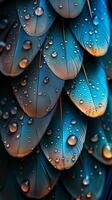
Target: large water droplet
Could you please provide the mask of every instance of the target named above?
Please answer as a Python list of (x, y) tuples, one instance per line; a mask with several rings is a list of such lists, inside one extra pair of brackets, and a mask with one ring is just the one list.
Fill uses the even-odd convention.
[(30, 188), (30, 184), (28, 180), (27, 180), (23, 181), (23, 183), (21, 184), (21, 188), (24, 193), (27, 193), (28, 192)]
[(71, 146), (75, 146), (77, 143), (77, 137), (74, 135), (70, 135), (68, 138), (67, 143)]
[(35, 11), (35, 15), (38, 16), (42, 16), (44, 12), (43, 8), (39, 7), (37, 7)]
[(13, 133), (17, 132), (18, 126), (18, 124), (17, 123), (13, 123), (9, 125), (9, 130), (12, 134)]
[(99, 23), (99, 20), (97, 16), (94, 16), (93, 19), (93, 23), (96, 27)]
[(43, 81), (45, 84), (48, 84), (49, 80), (49, 77), (45, 77)]
[(83, 180), (83, 185), (85, 186), (89, 185), (90, 181), (89, 176), (86, 176)]
[(103, 155), (104, 158), (107, 159), (112, 159), (112, 147), (111, 146), (107, 144), (107, 145), (104, 146), (102, 151)]
[(55, 51), (53, 51), (51, 55), (54, 59), (55, 58), (57, 57), (57, 52)]
[(24, 41), (23, 45), (23, 49), (26, 50), (30, 50), (32, 46), (32, 42), (29, 40), (25, 40), (27, 41)]
[(19, 66), (21, 69), (25, 69), (28, 65), (29, 63), (28, 59), (24, 58), (19, 62)]

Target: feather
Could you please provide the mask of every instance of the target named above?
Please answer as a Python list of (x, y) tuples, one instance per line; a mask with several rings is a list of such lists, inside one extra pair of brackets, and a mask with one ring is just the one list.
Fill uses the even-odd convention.
[(61, 1), (57, 0), (49, 0), (51, 4), (58, 14), (59, 14), (63, 17), (68, 18), (74, 18), (78, 16), (81, 12), (85, 3), (85, 0), (71, 0), (73, 1), (69, 0), (65, 0)]
[(88, 127), (87, 136), (85, 144), (86, 149), (96, 158), (101, 162), (105, 164), (110, 165), (112, 164), (112, 94), (110, 94), (109, 97), (108, 105), (105, 113), (103, 116), (97, 119), (91, 120), (89, 120)]
[(83, 147), (83, 144), (85, 140), (86, 130), (87, 124), (86, 120), (80, 112), (78, 112), (70, 105), (66, 102), (66, 103), (60, 100), (60, 104), (57, 108), (53, 118), (44, 137), (42, 138), (41, 143), (41, 147), (48, 160), (50, 161), (53, 166), (60, 170), (67, 169), (68, 169), (74, 165), (78, 158)]
[(78, 161), (77, 162), (70, 170), (66, 171), (66, 173), (64, 172), (61, 179), (63, 183), (68, 191), (74, 198), (78, 199), (82, 199), (87, 200), (85, 199), (97, 200), (100, 198), (104, 186), (106, 175), (106, 170), (103, 165), (102, 165), (87, 154), (87, 152), (83, 150), (83, 151)]
[(26, 34), (25, 32), (19, 23), (16, 23), (12, 28), (9, 34), (8, 35), (6, 42), (6, 47), (2, 53), (0, 57), (0, 70), (4, 75), (11, 76), (16, 76), (23, 72), (29, 65), (36, 55), (40, 49), (45, 39), (45, 35), (44, 35), (40, 37), (32, 37)]
[(103, 63), (104, 63), (107, 74), (108, 81), (109, 80), (111, 80), (112, 78), (112, 26), (111, 29), (111, 35), (110, 44), (107, 52), (106, 55), (105, 55), (101, 58)]
[(5, 79), (2, 83), (1, 81), (0, 84), (4, 85), (4, 83), (8, 86), (0, 90), (0, 128), (1, 132), (0, 133), (5, 147), (9, 154), (15, 157), (23, 157), (30, 153), (38, 144), (43, 135), (47, 128), (52, 117), (54, 110), (51, 111), (48, 115), (43, 118), (37, 119), (39, 118), (31, 118), (26, 115), (21, 109), (14, 97), (11, 90), (10, 89), (10, 84)]
[(52, 28), (45, 45), (44, 54), (45, 59), (49, 67), (54, 73), (56, 75), (60, 78), (65, 80), (68, 79), (73, 79), (78, 73), (81, 67), (82, 62), (83, 58), (83, 51), (70, 30), (65, 26), (64, 22), (61, 23), (63, 24), (55, 24)]
[(34, 36), (40, 36), (46, 33), (49, 29), (54, 21), (56, 16), (49, 4), (48, 1), (49, 0), (41, 0), (36, 2), (31, 0), (24, 1), (22, 0), (18, 0), (17, 3), (17, 8), (19, 17), (21, 24), (26, 32), (28, 34)]
[[(18, 161), (16, 165), (16, 172), (17, 180), (22, 190), (28, 197), (33, 198), (37, 198), (39, 199), (43, 197), (49, 193), (54, 186), (58, 180), (60, 173), (54, 168), (52, 166), (47, 160), (44, 155), (40, 150), (40, 153), (38, 148), (35, 152), (22, 160)], [(24, 186), (27, 185), (27, 187)], [(26, 190), (23, 189), (26, 188)], [(22, 177), (21, 175), (22, 172)]]
[(82, 13), (81, 13), (79, 17), (71, 21), (70, 22), (70, 26), (73, 32), (77, 39), (83, 47), (86, 50), (91, 54), (95, 56), (101, 56), (105, 54), (106, 53), (109, 46), (110, 36), (110, 22), (109, 15), (107, 7), (107, 0), (98, 0), (100, 1), (95, 0), (91, 0), (90, 3), (90, 8), (87, 3), (87, 1)]
[(67, 83), (66, 87), (65, 87), (70, 98), (75, 105), (85, 114), (90, 117), (97, 117), (103, 115), (106, 109), (108, 98), (108, 89), (105, 71), (104, 70), (104, 66), (102, 62), (97, 58), (90, 57), (89, 59), (86, 58), (81, 70), (78, 76), (74, 80)]
[(42, 57), (41, 53), (39, 53), (38, 58), (37, 56), (31, 65), (28, 70), (19, 77), (18, 77), (13, 80), (12, 79), (12, 84), (14, 92), (21, 106), (24, 111), (28, 115), (32, 117), (42, 117), (48, 114), (56, 104), (61, 92), (64, 85), (64, 81), (55, 76), (48, 67), (46, 63)]

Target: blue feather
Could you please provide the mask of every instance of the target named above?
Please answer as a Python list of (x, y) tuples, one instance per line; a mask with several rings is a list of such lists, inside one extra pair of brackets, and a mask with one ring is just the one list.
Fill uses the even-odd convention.
[[(59, 178), (60, 173), (54, 168), (50, 164), (45, 157), (41, 151), (37, 150), (37, 152), (35, 152), (27, 157), (23, 160), (19, 160), (16, 164), (16, 172), (17, 180), (22, 190), (28, 197), (33, 198), (38, 198), (39, 199), (43, 197), (49, 193), (57, 182)], [(25, 183), (27, 183), (27, 189), (25, 192), (24, 187)], [(22, 177), (21, 175), (22, 172)]]
[(62, 24), (55, 24), (52, 28), (47, 40), (44, 51), (44, 56), (47, 63), (49, 67), (54, 73), (56, 75), (60, 78), (65, 80), (68, 79), (73, 79), (78, 73), (81, 67), (82, 62), (83, 58), (83, 51), (82, 49), (76, 40), (71, 31), (71, 30), (68, 29), (64, 23), (63, 21)]
[[(110, 44), (107, 52), (106, 55), (105, 55), (101, 58), (103, 63), (104, 63), (107, 74), (108, 81), (109, 80), (111, 80), (112, 78), (112, 27), (111, 28), (111, 33)], [(111, 25), (112, 26), (112, 23)]]
[[(45, 39), (45, 35), (44, 35), (40, 37), (32, 37), (26, 34), (22, 27), (21, 28), (20, 24), (15, 24), (8, 35), (6, 43), (8, 43), (7, 44), (6, 48), (3, 52), (0, 57), (0, 70), (4, 75), (11, 76), (16, 76), (23, 72), (28, 66), (34, 58), (40, 49)], [(6, 50), (8, 49), (9, 47), (9, 50)]]
[(95, 56), (101, 56), (105, 54), (106, 53), (109, 46), (110, 36), (110, 22), (109, 15), (107, 7), (107, 0), (91, 0), (90, 3), (90, 8), (87, 3), (87, 1), (82, 13), (81, 13), (79, 17), (71, 21), (70, 22), (70, 26), (73, 32), (77, 39), (83, 47), (86, 50), (91, 54)]
[(76, 110), (70, 105), (66, 102), (62, 102), (61, 106), (61, 101), (57, 108), (53, 118), (50, 124), (46, 133), (41, 142), (41, 147), (45, 154), (47, 158), (51, 163), (53, 166), (60, 170), (67, 169), (68, 169), (74, 165), (78, 158), (80, 154), (83, 147), (83, 144), (85, 140), (87, 123), (86, 119), (85, 119), (81, 113)]
[(12, 92), (8, 87), (9, 82), (5, 81), (1, 82), (0, 83), (4, 85), (4, 82), (7, 86), (7, 89), (6, 87), (0, 90), (0, 103), (1, 101), (0, 108), (1, 113), (0, 120), (0, 128), (1, 132), (0, 133), (2, 138), (3, 144), (4, 142), (5, 147), (9, 154), (15, 157), (23, 157), (30, 153), (37, 146), (46, 130), (52, 117), (54, 110), (51, 111), (48, 115), (44, 117), (39, 119), (37, 118), (31, 118), (26, 115), (21, 109), (17, 102), (16, 101)]
[(74, 198), (78, 199), (82, 199), (87, 200), (85, 199), (97, 200), (100, 198), (104, 186), (106, 175), (106, 170), (103, 165), (102, 165), (96, 160), (89, 156), (86, 151), (83, 150), (81, 155), (79, 159), (75, 165), (69, 170), (63, 173), (62, 180), (63, 183), (68, 191)]
[(53, 7), (56, 11), (56, 12), (62, 16), (62, 17), (69, 18), (74, 18), (78, 16), (81, 12), (85, 3), (85, 0), (71, 0), (73, 1), (69, 0), (65, 0), (61, 1), (57, 0), (49, 0)]
[(86, 58), (81, 70), (78, 75), (73, 81), (69, 81), (66, 85), (66, 87), (65, 87), (69, 96), (72, 101), (82, 112), (88, 116), (93, 117), (97, 117), (103, 115), (106, 109), (107, 104), (108, 100), (108, 87), (107, 83), (106, 76), (104, 69), (103, 63), (98, 58), (96, 59), (92, 57), (88, 58)]
[(61, 92), (64, 85), (64, 81), (55, 76), (52, 72), (48, 67), (46, 63), (42, 57), (41, 53), (38, 53), (40, 54), (36, 57), (31, 65), (28, 70), (27, 70), (20, 76), (12, 80), (12, 85), (14, 90), (15, 96), (16, 94), (17, 99), (25, 113), (31, 117), (42, 117), (48, 114), (56, 104)]
[(52, 9), (49, 4), (48, 0), (40, 0), (39, 2), (35, 3), (31, 0), (24, 1), (22, 0), (18, 0), (17, 4), (17, 8), (19, 17), (21, 24), (26, 32), (28, 34), (34, 36), (40, 36), (46, 33), (49, 29), (54, 21), (56, 16), (55, 12), (52, 11)]
[(88, 151), (88, 152), (93, 153), (91, 154), (101, 162), (108, 165), (112, 165), (112, 93), (111, 95), (110, 93), (109, 98), (107, 109), (104, 115), (100, 118), (92, 120), (89, 120), (89, 124), (87, 132), (87, 137), (85, 142), (85, 146)]

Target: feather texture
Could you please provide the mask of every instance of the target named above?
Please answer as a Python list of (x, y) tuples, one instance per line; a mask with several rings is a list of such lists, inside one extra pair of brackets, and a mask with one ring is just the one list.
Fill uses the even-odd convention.
[(86, 199), (97, 200), (100, 198), (104, 186), (106, 174), (105, 173), (105, 168), (98, 162), (88, 155), (86, 151), (83, 150), (83, 151), (79, 159), (76, 164), (62, 176), (62, 181), (68, 191), (73, 197), (77, 199), (81, 199), (86, 200)]
[[(53, 111), (43, 118), (37, 119), (39, 118), (31, 118), (29, 117), (23, 112), (12, 94), (12, 92), (8, 87), (0, 91), (0, 126), (2, 139), (6, 149), (10, 155), (14, 156), (15, 157), (22, 157), (27, 155), (28, 154), (37, 146), (41, 139), (48, 126), (53, 114)], [(5, 81), (1, 82), (0, 83), (2, 84), (6, 83), (9, 84), (9, 82)]]
[[(108, 81), (109, 80), (111, 80), (112, 78), (112, 27), (111, 28), (111, 33), (110, 44), (107, 52), (106, 55), (105, 55), (101, 58), (103, 63), (104, 63), (107, 74)], [(111, 25), (112, 26), (112, 23)]]
[(61, 106), (61, 101), (60, 104), (57, 108), (53, 118), (49, 126), (45, 136), (43, 138), (41, 142), (41, 146), (47, 158), (51, 163), (53, 166), (60, 170), (67, 169), (68, 169), (74, 165), (78, 158), (80, 154), (83, 147), (83, 144), (85, 140), (86, 130), (87, 124), (86, 119), (75, 110), (72, 106), (67, 103), (63, 102)]
[(83, 51), (70, 30), (68, 29), (64, 23), (63, 21), (62, 24), (55, 24), (52, 28), (50, 33), (48, 36), (48, 37), (44, 51), (44, 56), (47, 63), (49, 67), (54, 73), (56, 75), (62, 79), (66, 80), (67, 79), (73, 79), (78, 73), (81, 67), (82, 62), (83, 58)]
[(24, 111), (28, 115), (32, 117), (42, 117), (48, 114), (56, 104), (61, 92), (64, 85), (64, 81), (55, 76), (48, 67), (46, 63), (42, 57), (41, 53), (39, 53), (38, 57), (36, 57), (31, 65), (28, 70), (19, 77), (18, 77), (12, 81), (12, 85), (16, 96), (18, 101), (19, 101), (20, 105)]
[(67, 83), (66, 85), (66, 89), (69, 96), (72, 101), (82, 112), (88, 116), (93, 117), (97, 117), (103, 115), (106, 109), (107, 104), (108, 100), (108, 87), (106, 79), (106, 75), (104, 70), (104, 66), (101, 60), (100, 60), (92, 57), (87, 60), (86, 58), (84, 64), (78, 76), (74, 80)]
[(44, 35), (40, 37), (32, 37), (26, 34), (25, 32), (19, 23), (18, 22), (14, 24), (10, 32), (9, 33), (6, 41), (7, 45), (0, 57), (0, 69), (3, 74), (9, 76), (16, 76), (23, 72), (29, 65), (36, 55), (40, 49), (45, 39), (45, 35)]
[(49, 0), (53, 7), (56, 11), (56, 12), (62, 16), (62, 17), (69, 18), (74, 18), (78, 16), (81, 12), (83, 8), (85, 1), (86, 0), (71, 0), (73, 1), (69, 0), (65, 0), (61, 1), (57, 0)]
[(26, 32), (27, 33), (30, 35), (35, 36), (39, 36), (45, 34), (49, 29), (54, 21), (56, 16), (55, 13), (56, 12), (53, 12), (48, 2), (48, 0), (41, 0), (36, 2), (31, 0), (24, 1), (22, 0), (18, 0), (17, 4), (17, 8), (19, 17), (21, 24)]
[(90, 120), (88, 124), (89, 124), (87, 134), (86, 143), (85, 141), (85, 146), (88, 151), (89, 152), (96, 158), (101, 162), (105, 164), (110, 165), (112, 164), (112, 94), (109, 95), (109, 100), (106, 112), (105, 113), (102, 117), (94, 120)]
[(110, 20), (108, 11), (107, 6), (107, 0), (98, 0), (100, 1), (95, 0), (91, 0), (90, 3), (90, 10), (86, 0), (86, 4), (80, 16), (72, 21), (70, 21), (70, 26), (73, 32), (77, 39), (83, 47), (86, 50), (91, 54), (95, 56), (101, 56), (105, 54), (106, 53), (109, 46), (110, 36)]
[[(35, 152), (27, 157), (23, 160), (18, 162), (17, 166), (16, 167), (16, 172), (17, 180), (21, 188), (26, 195), (31, 198), (37, 198), (39, 199), (43, 197), (49, 193), (56, 183), (60, 175), (58, 171), (52, 167), (45, 157), (42, 152), (38, 152), (38, 149), (37, 152)], [(24, 184), (27, 184), (27, 190), (24, 190)], [(22, 172), (22, 177), (21, 175)]]

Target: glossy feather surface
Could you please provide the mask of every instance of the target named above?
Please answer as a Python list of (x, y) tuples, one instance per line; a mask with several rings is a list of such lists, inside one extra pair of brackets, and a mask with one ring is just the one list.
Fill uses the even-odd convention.
[(46, 133), (41, 142), (41, 146), (44, 153), (53, 166), (60, 170), (67, 169), (68, 169), (74, 165), (78, 158), (82, 150), (85, 139), (86, 134), (87, 122), (83, 115), (82, 115), (75, 110), (72, 106), (67, 103), (63, 102), (62, 107), (58, 106), (51, 122)]
[(108, 87), (106, 77), (106, 75), (103, 64), (101, 61), (91, 57), (88, 61), (87, 58), (81, 70), (76, 78), (76, 79), (73, 80), (68, 82), (65, 87), (70, 98), (75, 105), (85, 114), (90, 117), (97, 117), (103, 115), (106, 109), (108, 100)]

